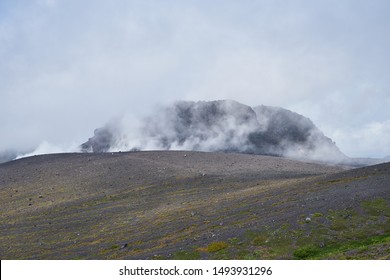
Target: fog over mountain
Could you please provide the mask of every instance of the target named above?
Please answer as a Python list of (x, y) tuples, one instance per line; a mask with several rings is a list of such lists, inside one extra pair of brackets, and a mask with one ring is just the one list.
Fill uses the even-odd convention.
[(18, 156), (18, 153), (16, 151), (10, 150), (6, 150), (8, 151), (1, 152), (0, 155), (0, 163), (10, 161), (14, 159)]
[(237, 152), (254, 154), (284, 156), (299, 159), (338, 163), (348, 160), (331, 139), (325, 136), (313, 123), (310, 119), (286, 109), (261, 105), (253, 108), (231, 100), (224, 100), (220, 101), (198, 102), (181, 101), (172, 105), (156, 109), (153, 114), (141, 120), (137, 129), (127, 129), (130, 124), (113, 122), (95, 130), (94, 136), (81, 145), (81, 151), (86, 152), (100, 152), (142, 150), (183, 150)]
[[(364, 157), (382, 158), (390, 155), (390, 90), (388, 61), (390, 61), (390, 18), (387, 12), (390, 8), (390, 1), (381, 0), (361, 1), (346, 0), (312, 1), (293, 0), (287, 1), (245, 0), (203, 1), (136, 1), (132, 0), (90, 1), (29, 0), (25, 1), (0, 1), (0, 159), (8, 160), (15, 150), (18, 155), (79, 151), (78, 146), (92, 136), (94, 129), (102, 126), (112, 118), (124, 115), (128, 120), (110, 122), (110, 131), (118, 129), (125, 139), (114, 140), (125, 144), (126, 148), (151, 146), (160, 147), (161, 142), (146, 140), (144, 133), (145, 121), (139, 117), (145, 114), (154, 115), (150, 111), (158, 104), (166, 105), (179, 100), (194, 101), (233, 100), (252, 106), (262, 104), (282, 107), (306, 116), (349, 157)], [(192, 144), (188, 141), (173, 141), (172, 145)], [(280, 145), (272, 145), (280, 154)], [(198, 148), (212, 143), (205, 141)], [(229, 141), (237, 141), (238, 135)]]

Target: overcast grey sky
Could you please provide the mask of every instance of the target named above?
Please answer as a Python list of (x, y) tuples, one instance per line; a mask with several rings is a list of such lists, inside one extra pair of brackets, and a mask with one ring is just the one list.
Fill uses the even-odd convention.
[(44, 143), (64, 148), (83, 142), (93, 135), (94, 129), (123, 114), (138, 115), (153, 109), (154, 104), (164, 104), (177, 100), (200, 100), (233, 99), (251, 106), (263, 104), (285, 107), (308, 117), (350, 157), (382, 157), (390, 155), (390, 87), (389, 83), (390, 41), (390, 0), (321, 0), (315, 1), (283, 0), (166, 1), (128, 0), (86, 1), (66, 0), (0, 0), (0, 152), (7, 149), (29, 149)]

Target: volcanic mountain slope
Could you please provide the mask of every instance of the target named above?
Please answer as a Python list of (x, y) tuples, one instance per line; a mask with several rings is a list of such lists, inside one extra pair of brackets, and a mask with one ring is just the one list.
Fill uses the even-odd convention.
[(347, 161), (348, 159), (329, 138), (324, 135), (308, 118), (288, 110), (279, 107), (261, 106), (252, 108), (243, 104), (229, 100), (201, 102), (181, 101), (167, 107), (157, 109), (143, 121), (139, 132), (132, 131), (126, 134), (126, 127), (121, 127), (116, 123), (111, 123), (101, 128), (95, 130), (95, 135), (86, 142), (81, 145), (82, 151), (99, 152), (126, 150), (147, 150), (151, 149), (172, 150), (217, 151), (237, 152), (253, 154), (284, 156), (300, 159), (306, 159), (333, 162)]
[(191, 152), (156, 151), (152, 152), (139, 152), (92, 154), (57, 154), (31, 157), (0, 164), (0, 259), (236, 259), (366, 258), (370, 259), (390, 258), (390, 164), (383, 164), (359, 169), (345, 170), (338, 167), (300, 162), (278, 157), (238, 154)]

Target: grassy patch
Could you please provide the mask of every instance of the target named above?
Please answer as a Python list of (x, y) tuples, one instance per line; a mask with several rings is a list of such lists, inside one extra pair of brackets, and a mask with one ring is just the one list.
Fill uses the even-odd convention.
[(211, 253), (219, 251), (228, 247), (229, 246), (226, 242), (220, 241), (218, 242), (214, 242), (208, 245), (207, 248), (207, 252)]
[(178, 260), (195, 260), (200, 259), (200, 255), (199, 251), (180, 251), (173, 254), (173, 259)]
[(366, 201), (362, 203), (362, 207), (366, 212), (368, 214), (372, 216), (378, 216), (383, 215), (387, 217), (390, 217), (390, 208), (386, 200), (381, 198), (382, 199), (378, 199), (371, 201)]
[(363, 239), (354, 241), (347, 241), (343, 240), (337, 241), (332, 244), (323, 247), (317, 246), (313, 244), (303, 246), (295, 250), (293, 254), (296, 259), (322, 259), (326, 258), (335, 259), (355, 259), (364, 258), (364, 252), (368, 251), (372, 247), (378, 245), (382, 245), (390, 243), (390, 235), (385, 235), (383, 236), (374, 236), (370, 238)]
[[(381, 198), (364, 202), (354, 208), (349, 208), (341, 210), (329, 210), (321, 213), (303, 214), (297, 217), (296, 223), (283, 224), (278, 227), (265, 227), (258, 231), (254, 229), (248, 230), (243, 234), (227, 240), (227, 242), (221, 241), (211, 243), (205, 247), (199, 248), (195, 252), (180, 252), (173, 257), (177, 259), (194, 259), (198, 258), (217, 259), (336, 259), (388, 259), (390, 255), (390, 208), (386, 200)], [(310, 223), (305, 223), (305, 217), (311, 217)]]
[(269, 236), (267, 234), (263, 233), (259, 234), (255, 237), (254, 238), (252, 241), (253, 245), (258, 246), (262, 246), (269, 242)]
[(297, 259), (309, 259), (315, 257), (320, 251), (318, 247), (311, 244), (310, 244), (297, 249), (294, 251), (293, 256)]
[(314, 218), (324, 217), (323, 216), (323, 214), (321, 213), (315, 213), (311, 216)]

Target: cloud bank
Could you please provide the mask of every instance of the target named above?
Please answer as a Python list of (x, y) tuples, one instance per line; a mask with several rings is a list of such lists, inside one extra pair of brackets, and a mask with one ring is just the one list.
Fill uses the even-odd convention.
[(126, 123), (111, 122), (101, 128), (96, 129), (93, 137), (81, 145), (82, 152), (104, 152), (146, 150), (186, 150), (235, 152), (266, 155), (283, 156), (304, 160), (312, 160), (336, 163), (345, 162), (349, 159), (338, 149), (336, 145), (319, 130), (309, 119), (288, 110), (277, 107), (261, 106), (253, 108), (231, 100), (224, 100), (220, 101), (198, 102), (181, 101), (169, 106), (157, 108), (151, 115), (146, 117), (140, 122), (139, 130), (130, 129)]
[[(387, 14), (390, 2), (384, 0), (362, 1), (260, 1), (153, 1), (120, 0), (110, 1), (16, 0), (0, 2), (0, 152), (10, 150), (25, 151), (34, 149), (45, 141), (57, 147), (68, 147), (89, 137), (92, 132), (110, 119), (124, 115), (142, 116), (148, 114), (158, 104), (166, 105), (176, 100), (205, 100), (232, 99), (247, 104), (263, 104), (284, 107), (309, 117), (350, 156), (373, 156), (382, 157), (390, 154), (388, 142), (390, 135), (386, 125), (390, 119), (389, 71), (387, 63), (390, 59), (390, 20)], [(369, 133), (372, 124), (377, 124), (374, 137)], [(348, 142), (349, 136), (360, 143)]]

